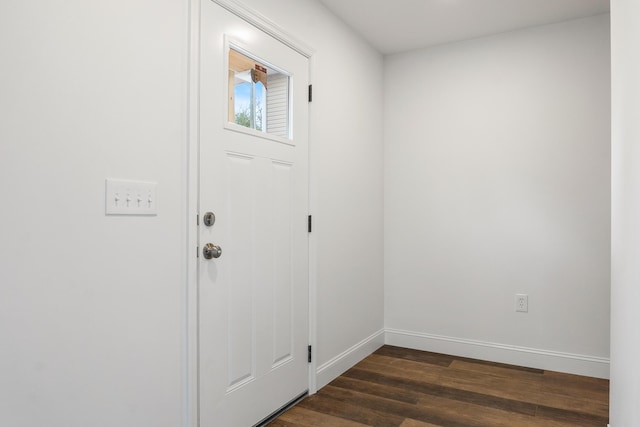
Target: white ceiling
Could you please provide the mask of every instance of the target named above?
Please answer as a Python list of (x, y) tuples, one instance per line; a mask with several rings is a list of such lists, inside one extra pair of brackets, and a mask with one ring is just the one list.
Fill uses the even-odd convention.
[(609, 12), (609, 0), (319, 0), (330, 10), (358, 32), (373, 46), (383, 54), (391, 54), (456, 41), (484, 36), (527, 27), (564, 21)]

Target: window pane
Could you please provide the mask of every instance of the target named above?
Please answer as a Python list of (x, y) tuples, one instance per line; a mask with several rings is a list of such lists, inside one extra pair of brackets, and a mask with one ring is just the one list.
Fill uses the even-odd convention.
[(235, 124), (285, 138), (290, 139), (289, 100), (289, 76), (231, 48), (229, 52), (229, 121)]

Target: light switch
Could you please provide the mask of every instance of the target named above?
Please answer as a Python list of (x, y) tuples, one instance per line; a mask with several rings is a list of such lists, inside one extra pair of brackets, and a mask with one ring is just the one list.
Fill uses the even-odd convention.
[(106, 186), (105, 211), (106, 215), (157, 215), (157, 182), (151, 182), (113, 179), (106, 178)]

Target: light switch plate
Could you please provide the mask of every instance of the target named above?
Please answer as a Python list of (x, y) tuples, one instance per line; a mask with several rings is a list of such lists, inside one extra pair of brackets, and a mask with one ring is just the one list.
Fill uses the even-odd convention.
[(112, 179), (106, 178), (106, 187), (105, 210), (106, 215), (157, 215), (157, 182), (152, 182)]

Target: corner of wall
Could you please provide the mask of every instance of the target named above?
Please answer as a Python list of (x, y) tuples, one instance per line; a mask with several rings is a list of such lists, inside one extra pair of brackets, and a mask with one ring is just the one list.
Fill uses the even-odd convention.
[(317, 389), (320, 389), (332, 381), (343, 373), (368, 356), (385, 344), (385, 331), (382, 329), (375, 333), (318, 367), (316, 373), (316, 379)]

